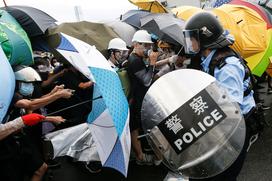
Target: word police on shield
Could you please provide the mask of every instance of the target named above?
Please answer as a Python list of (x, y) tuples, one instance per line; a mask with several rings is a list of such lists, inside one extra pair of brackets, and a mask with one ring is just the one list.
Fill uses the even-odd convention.
[(181, 153), (184, 150), (200, 138), (207, 132), (218, 124), (227, 117), (222, 110), (215, 102), (207, 92), (205, 89), (184, 104), (171, 114), (164, 120), (158, 125), (159, 128), (177, 154)]
[(212, 177), (226, 170), (237, 158), (243, 147), (245, 136), (245, 123), (240, 109), (238, 104), (231, 101), (225, 89), (210, 75), (200, 71), (188, 69), (183, 69), (171, 72), (163, 76), (152, 84), (145, 96), (143, 101), (141, 113), (142, 125), (143, 129), (147, 135), (147, 140), (154, 152), (163, 162), (169, 169), (176, 173), (180, 173), (184, 176), (191, 178), (199, 179)]

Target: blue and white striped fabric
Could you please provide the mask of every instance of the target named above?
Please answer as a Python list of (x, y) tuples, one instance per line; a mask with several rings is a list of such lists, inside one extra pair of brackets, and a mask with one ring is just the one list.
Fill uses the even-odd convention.
[(129, 108), (127, 100), (123, 92), (120, 80), (117, 74), (110, 66), (108, 62), (105, 58), (95, 47), (77, 39), (64, 34), (62, 34), (62, 41), (57, 49), (71, 64), (85, 75), (95, 82), (93, 99), (102, 95), (103, 99), (97, 99), (93, 101), (93, 108), (87, 120), (95, 141), (100, 159), (103, 166), (110, 167), (120, 171), (123, 175), (127, 175), (128, 164), (130, 152), (130, 143), (131, 145), (129, 126)]
[(224, 5), (222, 4), (226, 4), (232, 1), (230, 0), (216, 0), (213, 4), (213, 8), (214, 8)]

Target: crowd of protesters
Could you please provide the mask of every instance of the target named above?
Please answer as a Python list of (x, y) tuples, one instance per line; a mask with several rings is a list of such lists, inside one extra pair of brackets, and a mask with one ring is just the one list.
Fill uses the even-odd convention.
[[(250, 71), (230, 47), (233, 43), (232, 37), (225, 34), (223, 28), (215, 17), (208, 13), (200, 13), (188, 20), (184, 32), (184, 36), (187, 41), (185, 47), (166, 42), (144, 30), (137, 30), (132, 39), (132, 46), (128, 46), (121, 38), (115, 38), (110, 41), (108, 47), (108, 61), (111, 66), (118, 74), (130, 107), (130, 124), (132, 148), (137, 165), (157, 165), (161, 163), (154, 153), (146, 152), (139, 137), (142, 133), (141, 118), (141, 108), (144, 97), (150, 86), (163, 75), (175, 70), (187, 68), (193, 68), (196, 61), (201, 70), (214, 76), (227, 90), (231, 99), (239, 104), (247, 125), (247, 133), (244, 147), (238, 158), (231, 167), (219, 175), (207, 180), (236, 180), (241, 169), (249, 146), (252, 142), (252, 137), (257, 138), (260, 128), (252, 128), (250, 124), (258, 119), (254, 113), (259, 104), (259, 109), (266, 110), (270, 108), (263, 105), (254, 92), (251, 82), (256, 80), (245, 74)], [(22, 180), (26, 177), (33, 181), (42, 179), (50, 164), (44, 157), (43, 142), (43, 136), (47, 133), (86, 122), (88, 114), (93, 110), (91, 102), (60, 112), (56, 115), (51, 113), (87, 100), (92, 100), (93, 88), (93, 82), (89, 80), (67, 62), (59, 61), (50, 53), (35, 52), (34, 65), (30, 66), (19, 66), (13, 67), (16, 80), (16, 88), (12, 102), (3, 124), (0, 125), (0, 168), (2, 172), (1, 180)], [(229, 55), (224, 60), (224, 66), (210, 66), (211, 62), (218, 56)], [(100, 170), (89, 165), (93, 172)], [(269, 92), (271, 87), (269, 82)], [(199, 59), (195, 60), (197, 55)]]

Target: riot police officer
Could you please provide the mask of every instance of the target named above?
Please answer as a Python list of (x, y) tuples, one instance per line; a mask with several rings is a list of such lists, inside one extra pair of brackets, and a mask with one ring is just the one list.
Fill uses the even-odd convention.
[(215, 77), (218, 82), (226, 89), (228, 94), (233, 102), (237, 102), (240, 106), (241, 110), (246, 121), (247, 131), (245, 142), (243, 149), (234, 163), (226, 170), (222, 173), (206, 180), (226, 180), (230, 181), (235, 180), (239, 174), (244, 162), (250, 137), (250, 122), (254, 121), (253, 114), (252, 114), (255, 110), (255, 102), (253, 96), (252, 86), (250, 76), (250, 71), (241, 57), (233, 50), (229, 46), (234, 43), (234, 37), (226, 30), (224, 30), (219, 21), (213, 14), (206, 12), (201, 12), (192, 16), (187, 22), (183, 32), (185, 40), (185, 53), (187, 54), (194, 55), (199, 54), (201, 58), (201, 66), (203, 71)]

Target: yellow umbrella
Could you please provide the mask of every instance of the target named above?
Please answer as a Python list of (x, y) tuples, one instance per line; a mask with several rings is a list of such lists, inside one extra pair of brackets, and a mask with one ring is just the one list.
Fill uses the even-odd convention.
[(202, 9), (197, 7), (191, 6), (178, 6), (180, 7), (173, 8), (171, 11), (179, 18), (184, 19), (182, 20), (187, 20), (193, 15), (196, 13), (203, 11)]
[(156, 0), (130, 0), (128, 1), (135, 5), (144, 10), (150, 11), (152, 13), (166, 13), (170, 12), (158, 1)]
[(232, 48), (233, 48), (243, 56), (245, 56), (242, 54), (243, 50), (243, 45), (246, 44), (241, 41), (245, 41), (244, 40), (240, 38), (236, 38), (240, 36), (240, 30), (232, 16), (229, 15), (228, 12), (224, 11), (220, 9), (216, 8), (217, 9), (213, 9), (212, 11), (219, 19), (223, 27), (229, 31), (235, 38), (235, 42)]
[[(260, 15), (253, 10), (244, 6), (236, 5), (232, 5), (226, 4), (217, 8), (212, 10), (218, 17), (225, 29), (228, 29), (235, 37), (235, 42), (233, 48), (241, 54), (245, 58), (249, 57), (262, 52), (266, 51), (269, 41), (268, 37), (268, 33), (266, 29), (266, 22), (262, 19)], [(255, 67), (250, 67), (253, 68)]]

